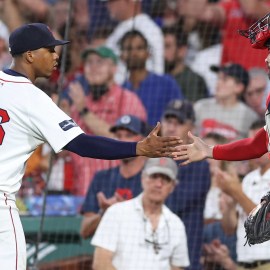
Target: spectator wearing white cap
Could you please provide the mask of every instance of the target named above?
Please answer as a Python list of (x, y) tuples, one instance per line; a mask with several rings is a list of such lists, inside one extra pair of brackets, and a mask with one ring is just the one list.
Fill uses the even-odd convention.
[(156, 159), (149, 159), (146, 163), (142, 175), (142, 181), (143, 193), (137, 197), (131, 200), (115, 204), (109, 208), (104, 215), (98, 228), (92, 240), (92, 244), (96, 247), (94, 254), (93, 269), (98, 270), (110, 269), (125, 270), (137, 269), (144, 270), (148, 269), (163, 270), (178, 270), (188, 266), (189, 261), (185, 228), (181, 220), (166, 207), (164, 203), (167, 198), (173, 191), (177, 183), (177, 176), (178, 168), (175, 162), (169, 158), (160, 158)]
[(264, 118), (265, 112), (265, 106), (267, 97), (269, 92), (270, 84), (269, 80), (268, 79), (268, 75), (265, 69), (261, 68), (254, 67), (248, 71), (249, 73), (250, 80), (246, 90), (245, 89), (244, 95), (244, 99), (246, 104), (252, 109), (262, 118)]

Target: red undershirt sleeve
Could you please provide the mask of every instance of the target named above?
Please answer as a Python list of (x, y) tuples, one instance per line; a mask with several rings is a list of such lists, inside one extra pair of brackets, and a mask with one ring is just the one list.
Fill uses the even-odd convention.
[(237, 161), (244, 160), (252, 159), (260, 157), (264, 154), (268, 152), (267, 147), (268, 140), (268, 136), (264, 128), (261, 128), (256, 134), (253, 138), (248, 138), (236, 141), (228, 144), (220, 145), (216, 145), (213, 149), (213, 158), (217, 160)]

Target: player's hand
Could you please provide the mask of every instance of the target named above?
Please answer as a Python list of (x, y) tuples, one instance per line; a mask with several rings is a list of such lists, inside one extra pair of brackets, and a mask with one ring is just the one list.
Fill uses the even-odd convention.
[(176, 147), (177, 151), (174, 152), (173, 155), (174, 160), (178, 160), (185, 161), (180, 164), (182, 165), (180, 166), (189, 164), (189, 163), (198, 161), (202, 160), (206, 158), (212, 158), (213, 156), (212, 152), (214, 147), (207, 145), (201, 138), (194, 136), (189, 130), (188, 135), (188, 136), (193, 142), (192, 144), (184, 145), (180, 145)]
[(182, 140), (178, 137), (176, 136), (162, 137), (158, 135), (160, 131), (161, 127), (161, 125), (159, 121), (156, 126), (150, 133), (147, 137), (137, 143), (136, 152), (137, 155), (141, 156), (145, 156), (153, 158), (158, 157), (173, 157), (172, 153), (176, 151), (176, 146), (182, 143)]

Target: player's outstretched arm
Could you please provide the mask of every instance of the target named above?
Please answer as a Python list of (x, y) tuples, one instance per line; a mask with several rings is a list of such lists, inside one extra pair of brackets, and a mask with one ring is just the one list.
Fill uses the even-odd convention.
[(162, 137), (158, 136), (160, 129), (160, 122), (150, 133), (145, 139), (137, 143), (135, 142), (124, 142), (113, 139), (108, 138), (99, 136), (92, 136), (84, 134), (79, 135), (66, 145), (63, 149), (70, 151), (79, 155), (83, 157), (88, 157), (92, 158), (113, 160), (117, 159), (121, 159), (125, 158), (132, 157), (139, 155), (150, 157), (159, 157), (163, 156), (168, 157), (173, 157), (172, 153), (176, 151), (176, 146), (182, 143), (182, 140), (178, 137), (174, 136), (170, 137)]
[(168, 157), (172, 157), (172, 153), (177, 150), (176, 149), (176, 145), (177, 146), (182, 143), (182, 141), (179, 137), (175, 136), (165, 137), (158, 136), (158, 132), (159, 133), (161, 128), (161, 124), (158, 122), (155, 128), (151, 131), (149, 135), (141, 141), (138, 142), (136, 148), (136, 155), (151, 157), (151, 158), (156, 157), (161, 157), (165, 156)]
[(193, 143), (188, 145), (181, 145), (177, 147), (177, 151), (173, 153), (174, 159), (177, 160), (181, 160), (185, 161), (180, 165), (185, 165), (195, 161), (199, 161), (208, 158), (212, 158), (217, 160), (238, 161), (252, 159), (261, 157), (264, 154), (268, 152), (267, 146), (268, 142), (268, 135), (264, 129), (265, 128), (261, 128), (255, 135), (253, 138), (247, 138), (243, 139), (230, 143), (222, 145), (210, 146), (205, 143), (202, 139), (193, 135), (189, 131), (188, 135), (193, 141)]
[(185, 161), (180, 164), (182, 165), (186, 165), (192, 162), (200, 161), (206, 158), (213, 158), (213, 146), (210, 146), (205, 143), (201, 138), (194, 136), (189, 130), (188, 135), (188, 136), (193, 142), (193, 143), (185, 145), (180, 145), (177, 147), (177, 151), (173, 153), (174, 160), (180, 160)]

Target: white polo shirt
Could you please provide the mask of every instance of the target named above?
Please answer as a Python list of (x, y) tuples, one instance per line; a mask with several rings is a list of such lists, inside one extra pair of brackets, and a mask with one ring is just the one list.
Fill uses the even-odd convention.
[[(131, 200), (115, 204), (108, 209), (102, 219), (92, 240), (91, 244), (108, 250), (114, 252), (113, 263), (117, 270), (170, 270), (172, 266), (185, 267), (189, 266), (189, 261), (186, 235), (184, 226), (181, 220), (164, 205), (162, 209), (162, 212), (156, 232), (156, 241), (152, 238), (152, 230), (150, 222), (145, 216), (142, 205), (142, 195)], [(155, 251), (153, 242), (157, 243), (157, 248), (158, 252)]]
[[(237, 262), (251, 262), (259, 260), (270, 260), (270, 241), (265, 242), (261, 244), (249, 246), (248, 244), (244, 245), (246, 241), (244, 223), (247, 217), (247, 215), (244, 211), (242, 207), (239, 207), (238, 212), (239, 214), (237, 232)], [(266, 192), (270, 190), (270, 169), (265, 172), (264, 175), (261, 175), (259, 169), (257, 169), (247, 174), (243, 180), (242, 185), (243, 192), (256, 204), (259, 204), (261, 199), (266, 193)]]

